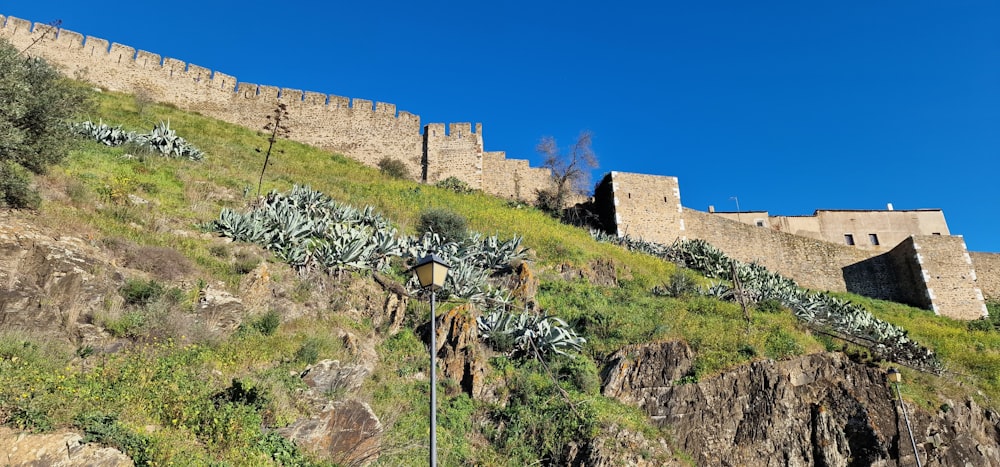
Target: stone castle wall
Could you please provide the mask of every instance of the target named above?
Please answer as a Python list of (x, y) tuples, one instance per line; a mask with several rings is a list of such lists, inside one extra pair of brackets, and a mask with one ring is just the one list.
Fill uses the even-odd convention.
[[(431, 184), (454, 175), (474, 188), (498, 196), (533, 201), (535, 192), (550, 185), (549, 170), (528, 167), (520, 161), (508, 161), (502, 152), (492, 153), (485, 165), (481, 124), (473, 132), (471, 123), (444, 124), (430, 124), (422, 129), (419, 116), (396, 109), (395, 104), (240, 82), (233, 76), (103, 39), (0, 15), (0, 36), (31, 55), (43, 57), (69, 76), (89, 82), (108, 90), (143, 95), (156, 101), (174, 104), (180, 108), (257, 130), (266, 125), (278, 102), (286, 103), (288, 110), (289, 139), (343, 154), (373, 167), (384, 158), (400, 159), (414, 178)], [(493, 182), (510, 180), (519, 173), (521, 184)]]
[(994, 301), (1000, 300), (1000, 253), (992, 253), (970, 252), (977, 275), (976, 280), (978, 285), (986, 299)]
[(600, 183), (611, 185), (611, 191), (595, 190), (610, 193), (613, 198), (614, 213), (618, 236), (627, 235), (658, 243), (669, 244), (682, 235), (685, 229), (678, 181), (677, 177), (668, 177), (621, 172), (613, 172)]
[(795, 280), (803, 287), (824, 291), (848, 291), (842, 273), (843, 267), (871, 258), (871, 252), (856, 249), (815, 239), (784, 233), (731, 220), (708, 213), (685, 209), (684, 218), (686, 227), (685, 236), (690, 239), (702, 239), (723, 251), (730, 257), (746, 262), (756, 262), (778, 273)]
[[(820, 291), (848, 291), (871, 297), (895, 301), (925, 308), (956, 319), (975, 319), (984, 315), (986, 310), (971, 258), (961, 237), (942, 235), (907, 236), (894, 247), (883, 245), (876, 249), (860, 248), (822, 239), (797, 235), (750, 223), (752, 219), (735, 218), (729, 213), (709, 213), (681, 208), (678, 178), (618, 172), (610, 172), (595, 189), (595, 205), (604, 228), (615, 233), (667, 245), (678, 239), (702, 239), (720, 249), (729, 256), (744, 262), (755, 262), (796, 281), (800, 286)], [(1000, 255), (989, 257), (991, 267), (1000, 268)], [(912, 217), (912, 213), (897, 211), (893, 216)], [(935, 221), (944, 215), (928, 211)], [(860, 211), (853, 218), (865, 217)]]
[(931, 302), (931, 308), (937, 313), (958, 319), (977, 319), (987, 314), (984, 297), (976, 282), (977, 275), (963, 238), (959, 236), (925, 235), (911, 237), (916, 255), (916, 261), (919, 263), (928, 298)]

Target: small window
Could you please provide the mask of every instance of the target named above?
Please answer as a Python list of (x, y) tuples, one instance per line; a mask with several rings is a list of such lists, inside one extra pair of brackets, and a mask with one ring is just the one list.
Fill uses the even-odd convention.
[(932, 235), (939, 236), (942, 234), (939, 232), (935, 232), (933, 233), (932, 234)]
[(878, 234), (869, 234), (869, 239), (871, 244), (875, 246), (881, 245), (880, 244), (877, 235)]
[(852, 234), (845, 234), (844, 236), (845, 244), (851, 246), (855, 245), (855, 243), (854, 238)]
[(764, 227), (764, 221), (759, 219), (755, 221), (757, 227)]

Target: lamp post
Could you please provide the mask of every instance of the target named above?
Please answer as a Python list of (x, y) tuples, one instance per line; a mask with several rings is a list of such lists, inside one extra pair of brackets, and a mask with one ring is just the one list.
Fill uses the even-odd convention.
[(421, 259), (414, 268), (421, 288), (431, 291), (430, 367), (430, 467), (436, 467), (436, 329), (436, 306), (435, 299), (436, 291), (443, 286), (450, 267), (439, 256), (431, 254)]
[(901, 395), (899, 387), (901, 380), (901, 373), (895, 368), (890, 368), (887, 372), (887, 379), (895, 385), (897, 396), (899, 403), (910, 439), (917, 466), (918, 467), (922, 467), (919, 454), (917, 449), (908, 417)]

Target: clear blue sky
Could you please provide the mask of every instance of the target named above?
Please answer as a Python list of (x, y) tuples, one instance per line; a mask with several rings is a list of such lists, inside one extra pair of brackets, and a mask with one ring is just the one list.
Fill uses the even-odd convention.
[(581, 130), (591, 130), (601, 166), (593, 178), (611, 170), (678, 176), (685, 207), (736, 211), (735, 196), (742, 210), (766, 210), (779, 215), (809, 215), (816, 209), (884, 209), (889, 202), (897, 209), (942, 208), (952, 233), (964, 235), (970, 250), (1000, 252), (1000, 197), (996, 191), (1000, 157), (1000, 2), (955, 0), (807, 1), (716, 1), (430, 2), (352, 1), (221, 2), (181, 0), (151, 3), (130, 1), (0, 0), (0, 13), (42, 23), (61, 18), (64, 28), (168, 56), (236, 76), (241, 81), (384, 101), (421, 116), (423, 122), (483, 122), (486, 148), (540, 163), (533, 146), (547, 134), (568, 145)]

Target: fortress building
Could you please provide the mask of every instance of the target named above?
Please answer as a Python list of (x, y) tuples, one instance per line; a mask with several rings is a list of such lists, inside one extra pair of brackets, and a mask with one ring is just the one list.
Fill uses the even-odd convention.
[[(682, 207), (678, 178), (612, 171), (602, 179), (595, 191), (595, 201), (603, 227), (611, 233), (667, 244), (679, 239), (703, 239), (740, 261), (755, 262), (795, 280), (802, 286), (816, 290), (843, 291), (914, 305), (957, 319), (976, 319), (986, 315), (983, 289), (993, 297), (998, 297), (997, 278), (1000, 255), (978, 253), (974, 262), (962, 237), (950, 235), (943, 213), (937, 209), (864, 211), (860, 210), (817, 210), (813, 216), (771, 216), (766, 212), (702, 212)], [(990, 272), (985, 281), (975, 271), (979, 264)]]
[[(892, 210), (876, 211), (818, 210), (811, 216), (771, 216), (766, 212), (702, 212), (682, 207), (678, 178), (611, 171), (597, 187), (594, 200), (605, 230), (663, 243), (685, 238), (706, 240), (736, 259), (758, 262), (812, 289), (850, 292), (912, 304), (958, 319), (976, 319), (986, 314), (984, 298), (1000, 298), (1000, 253), (969, 253), (961, 236), (951, 235), (941, 210)], [(506, 198), (533, 202), (538, 191), (552, 186), (550, 170), (530, 167), (526, 160), (508, 159), (503, 151), (485, 151), (482, 124), (463, 123), (433, 123), (421, 126), (420, 117), (383, 102), (240, 82), (233, 76), (95, 37), (0, 15), (0, 36), (31, 55), (43, 57), (66, 74), (108, 90), (140, 95), (259, 131), (280, 101), (288, 105), (290, 139), (343, 154), (373, 167), (385, 158), (402, 160), (415, 180), (431, 184), (453, 176), (484, 192)]]

